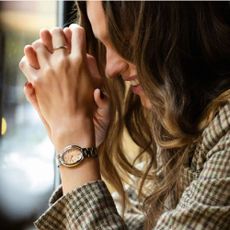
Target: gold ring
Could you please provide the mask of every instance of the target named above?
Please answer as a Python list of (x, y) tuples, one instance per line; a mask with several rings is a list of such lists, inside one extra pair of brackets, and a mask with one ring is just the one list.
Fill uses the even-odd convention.
[(55, 51), (59, 49), (67, 49), (67, 46), (63, 46), (65, 45), (53, 48), (53, 51)]

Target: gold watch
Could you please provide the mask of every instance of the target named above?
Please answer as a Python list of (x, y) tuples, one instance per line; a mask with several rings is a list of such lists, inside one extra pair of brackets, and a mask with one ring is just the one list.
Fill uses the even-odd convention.
[(63, 151), (57, 155), (58, 168), (61, 165), (68, 167), (75, 167), (81, 163), (85, 158), (93, 157), (97, 157), (97, 152), (95, 147), (87, 148), (83, 148), (77, 145), (67, 145), (69, 146), (65, 147)]

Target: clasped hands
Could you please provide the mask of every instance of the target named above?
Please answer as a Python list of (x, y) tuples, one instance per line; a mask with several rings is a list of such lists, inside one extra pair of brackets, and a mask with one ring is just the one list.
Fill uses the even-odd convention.
[[(96, 62), (93, 56), (87, 54), (86, 49), (86, 43), (85, 32), (83, 28), (76, 24), (72, 24), (71, 26), (63, 29), (59, 28), (54, 28), (51, 30), (40, 30), (40, 38), (30, 45), (25, 46), (24, 51), (25, 56), (23, 56), (19, 64), (19, 67), (26, 77), (28, 82), (24, 88), (24, 92), (27, 99), (37, 111), (41, 118), (48, 132), (48, 134), (55, 146), (60, 144), (57, 142), (61, 139), (65, 139), (66, 144), (73, 144), (74, 139), (69, 136), (76, 132), (81, 133), (83, 138), (86, 136), (93, 138), (92, 143), (98, 146), (102, 143), (105, 137), (110, 118), (110, 109), (108, 97), (102, 96), (100, 88), (102, 84), (102, 80), (97, 67)], [(93, 128), (85, 128), (85, 124)]]

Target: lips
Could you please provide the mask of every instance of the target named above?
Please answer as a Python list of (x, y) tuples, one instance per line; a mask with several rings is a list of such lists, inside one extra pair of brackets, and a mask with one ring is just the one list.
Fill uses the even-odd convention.
[(132, 86), (132, 91), (134, 94), (138, 94), (139, 95), (143, 90), (143, 88), (139, 85), (141, 84), (134, 86)]

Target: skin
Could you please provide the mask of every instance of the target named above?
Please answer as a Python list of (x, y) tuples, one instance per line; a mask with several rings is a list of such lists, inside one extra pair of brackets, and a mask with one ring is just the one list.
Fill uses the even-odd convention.
[[(138, 83), (137, 76), (137, 71), (136, 66), (128, 61), (121, 57), (113, 47), (112, 43), (110, 41), (107, 27), (105, 14), (102, 5), (101, 1), (87, 1), (87, 14), (93, 30), (95, 37), (102, 42), (106, 49), (106, 65), (105, 72), (108, 78), (114, 78), (121, 75), (124, 81), (129, 83), (135, 79)], [(138, 93), (137, 93), (141, 100), (142, 105), (148, 109), (151, 109), (151, 105), (150, 101), (144, 92), (142, 88)]]
[[(109, 122), (110, 113), (109, 100), (106, 96), (101, 97), (100, 85), (102, 84), (98, 69), (94, 58), (86, 53), (86, 49), (85, 32), (83, 28), (73, 23), (71, 26), (63, 30), (59, 28), (54, 28), (51, 30), (42, 29), (40, 32), (40, 38), (30, 45), (25, 46), (24, 51), (25, 55), (20, 62), (19, 66), (29, 82), (25, 85), (24, 90), (27, 99), (37, 111), (48, 132), (49, 137), (53, 143), (58, 154), (65, 146), (72, 144), (76, 144), (82, 147), (87, 147), (98, 146), (103, 142)], [(122, 58), (114, 49), (108, 38), (105, 15), (103, 11), (101, 2), (88, 1), (87, 6), (87, 11), (95, 36), (106, 46), (106, 75), (110, 78), (114, 78), (120, 74), (125, 81), (130, 81), (136, 79), (137, 75), (136, 66)], [(64, 194), (91, 181), (101, 179), (98, 158), (85, 159), (77, 168), (68, 168), (61, 166), (60, 171), (63, 189)], [(142, 90), (138, 94), (144, 106), (150, 107), (150, 102)], [(67, 49), (53, 49), (64, 45)], [(97, 25), (98, 21), (102, 22)]]

